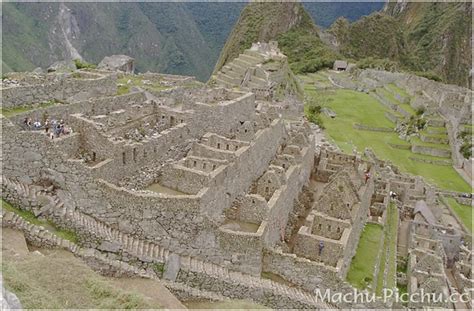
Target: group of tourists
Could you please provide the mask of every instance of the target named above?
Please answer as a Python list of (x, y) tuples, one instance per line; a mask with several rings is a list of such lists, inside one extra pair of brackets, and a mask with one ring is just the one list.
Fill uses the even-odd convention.
[(52, 139), (60, 137), (62, 135), (66, 135), (72, 133), (72, 129), (66, 126), (64, 120), (58, 120), (54, 119), (50, 120), (47, 118), (42, 124), (38, 119), (33, 122), (31, 118), (25, 118), (23, 123), (26, 130), (43, 130)]

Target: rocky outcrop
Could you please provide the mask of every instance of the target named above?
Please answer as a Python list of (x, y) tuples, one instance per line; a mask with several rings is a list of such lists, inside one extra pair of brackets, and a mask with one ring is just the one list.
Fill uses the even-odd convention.
[(64, 61), (59, 61), (55, 62), (52, 64), (47, 68), (47, 72), (71, 72), (75, 70), (76, 70), (76, 66), (74, 62), (71, 60), (62, 60)]
[(115, 71), (121, 71), (127, 73), (134, 73), (135, 70), (134, 59), (128, 56), (124, 55), (113, 55), (111, 56), (107, 56), (99, 63), (98, 68), (101, 69)]
[(5, 289), (2, 283), (2, 310), (8, 311), (11, 310), (22, 310), (22, 306), (20, 301), (17, 296), (13, 293)]

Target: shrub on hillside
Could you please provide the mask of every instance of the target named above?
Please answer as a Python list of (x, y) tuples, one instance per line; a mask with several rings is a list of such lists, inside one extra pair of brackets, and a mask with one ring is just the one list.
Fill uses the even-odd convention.
[(470, 142), (465, 142), (460, 148), (460, 152), (463, 156), (463, 157), (467, 159), (471, 158), (472, 154), (472, 143)]
[(82, 61), (79, 59), (75, 59), (74, 62), (77, 69), (94, 69), (98, 67), (94, 64), (91, 64), (84, 61)]
[(309, 121), (317, 125), (324, 130), (324, 126), (323, 121), (321, 117), (322, 106), (314, 101), (315, 100), (312, 100), (306, 103), (306, 113), (305, 113), (308, 120)]
[(279, 46), (283, 53), (288, 56), (288, 61), (294, 73), (309, 73), (317, 71), (324, 68), (331, 68), (335, 60), (338, 58), (336, 53), (335, 53), (326, 46), (317, 35), (302, 29), (296, 29), (287, 32), (279, 37), (278, 40)]

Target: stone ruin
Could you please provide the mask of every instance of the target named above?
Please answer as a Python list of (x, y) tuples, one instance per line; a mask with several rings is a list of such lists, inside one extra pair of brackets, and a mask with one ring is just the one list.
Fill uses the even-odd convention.
[[(246, 50), (236, 58), (225, 64), (215, 76), (210, 79), (218, 85), (231, 88), (237, 87), (254, 93), (257, 99), (271, 100), (276, 104), (280, 105), (284, 104), (282, 99), (289, 96), (298, 97), (302, 97), (302, 91), (298, 89), (297, 83), (293, 74), (289, 68), (287, 58), (278, 48), (278, 44), (274, 40), (267, 43), (253, 43), (251, 48)], [(294, 109), (297, 107), (295, 114), (301, 116), (303, 106), (293, 104), (288, 106), (282, 105), (287, 109)]]
[[(17, 84), (3, 87), (3, 107), (15, 107), (58, 97), (65, 100), (63, 104), (39, 108), (2, 119), (3, 141), (3, 163), (2, 186), (4, 199), (25, 210), (76, 232), (80, 239), (79, 245), (57, 238), (45, 229), (31, 224), (11, 212), (2, 211), (2, 224), (23, 230), (30, 242), (40, 246), (61, 247), (69, 250), (105, 274), (158, 278), (181, 299), (250, 299), (273, 308), (347, 308), (352, 304), (318, 301), (313, 294), (315, 289), (352, 292), (353, 288), (345, 279), (362, 231), (367, 222), (383, 223), (390, 200), (389, 191), (397, 191), (397, 212), (410, 228), (409, 240), (398, 248), (410, 258), (406, 278), (410, 293), (423, 288), (444, 294), (455, 288), (462, 292), (472, 287), (471, 247), (461, 243), (470, 238), (460, 224), (449, 217), (449, 211), (438, 213), (443, 207), (438, 198), (441, 192), (417, 178), (400, 173), (396, 167), (377, 159), (368, 151), (364, 159), (360, 154), (348, 155), (333, 150), (303, 118), (287, 119), (271, 98), (264, 98), (244, 85), (234, 89), (208, 86), (195, 88), (183, 87), (175, 77), (160, 76), (173, 85), (172, 89), (152, 94), (140, 89), (124, 95), (116, 95), (117, 71), (93, 70), (72, 75), (24, 75)], [(41, 130), (37, 131), (21, 127), (25, 118), (39, 119), (44, 115), (64, 120), (72, 129), (72, 133), (52, 139)], [(253, 56), (255, 52), (285, 58), (275, 52), (276, 45), (255, 46), (241, 55)], [(427, 216), (431, 223), (414, 206), (423, 199), (434, 216)], [(394, 303), (377, 300), (361, 307), (377, 308), (390, 306)], [(445, 270), (452, 268), (457, 284), (448, 284)], [(372, 178), (364, 180), (365, 172), (370, 172)], [(154, 74), (145, 74), (151, 80)]]

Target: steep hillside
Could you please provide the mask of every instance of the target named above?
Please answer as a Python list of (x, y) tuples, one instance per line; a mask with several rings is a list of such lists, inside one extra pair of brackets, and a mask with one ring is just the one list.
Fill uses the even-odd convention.
[[(202, 80), (207, 80), (217, 59), (218, 52), (222, 47), (243, 5), (239, 3), (205, 4), (207, 14), (203, 14), (202, 9), (191, 3), (127, 3), (7, 3), (3, 3), (3, 70), (31, 70), (38, 66), (45, 67), (58, 60), (76, 58), (83, 58), (89, 62), (98, 63), (105, 55), (118, 54), (126, 54), (136, 58), (138, 71), (158, 71), (179, 74), (195, 75)], [(231, 12), (223, 18), (215, 19), (225, 11)], [(220, 30), (212, 32), (210, 28)]]
[(416, 70), (426, 71), (430, 70), (438, 74), (444, 81), (464, 86), (470, 86), (469, 77), (471, 62), (472, 44), (471, 40), (472, 32), (472, 2), (451, 2), (447, 3), (423, 2), (412, 2), (403, 1), (388, 3), (384, 9), (386, 13), (398, 19), (404, 28), (408, 47), (415, 54), (411, 64), (406, 64)]
[(277, 40), (283, 53), (288, 56), (291, 68), (297, 72), (303, 72), (312, 71), (321, 66), (321, 63), (326, 63), (334, 58), (333, 54), (321, 41), (318, 34), (318, 29), (309, 15), (306, 11), (301, 3), (295, 2), (272, 3), (258, 2), (249, 4), (244, 8), (221, 53), (213, 72), (216, 72), (228, 62), (235, 58), (246, 49), (250, 48), (252, 42), (267, 42), (271, 40)]
[[(116, 54), (126, 54), (136, 58), (138, 71), (158, 71), (177, 74), (195, 75), (201, 80), (207, 80), (216, 62), (229, 34), (236, 23), (242, 10), (248, 4), (244, 2), (177, 2), (171, 3), (149, 2), (92, 3), (66, 2), (62, 4), (51, 2), (14, 3), (2, 3), (3, 23), (2, 27), (3, 39), (3, 55), (2, 68), (4, 72), (32, 70), (39, 66), (44, 68), (58, 60), (74, 58), (83, 58), (89, 62), (98, 63), (105, 55)], [(339, 16), (347, 16), (351, 21), (381, 7), (381, 3), (326, 3), (308, 2), (304, 4), (314, 21), (320, 21), (324, 28)], [(280, 15), (277, 4), (267, 4), (265, 8), (266, 15), (271, 19), (274, 14)], [(275, 21), (269, 24), (272, 28), (268, 35), (272, 37), (277, 33), (281, 33), (279, 22)], [(298, 13), (280, 11), (290, 17)], [(291, 4), (283, 8), (302, 7)], [(320, 39), (305, 37), (311, 41)]]
[(311, 16), (317, 25), (326, 28), (333, 24), (338, 17), (343, 17), (352, 22), (357, 20), (363, 16), (371, 14), (372, 12), (381, 10), (384, 6), (383, 0), (378, 2), (303, 2), (304, 7)]
[(328, 31), (336, 36), (336, 46), (341, 53), (347, 57), (355, 59), (360, 59), (369, 56), (380, 58), (388, 58), (396, 60), (400, 60), (406, 52), (406, 48), (403, 33), (399, 22), (393, 17), (378, 12), (363, 18), (351, 24), (346, 19), (342, 18), (338, 19)]
[(472, 7), (470, 3), (453, 3), (409, 2), (389, 2), (384, 8), (383, 12), (378, 12), (352, 23), (344, 19), (337, 20), (328, 30), (328, 34), (334, 36), (328, 42), (345, 57), (360, 60), (371, 58), (385, 61), (375, 61), (376, 64), (388, 64), (387, 60), (397, 62), (402, 69), (416, 72), (447, 83), (457, 84), (463, 86), (470, 86), (469, 73), (471, 66), (471, 23)]

